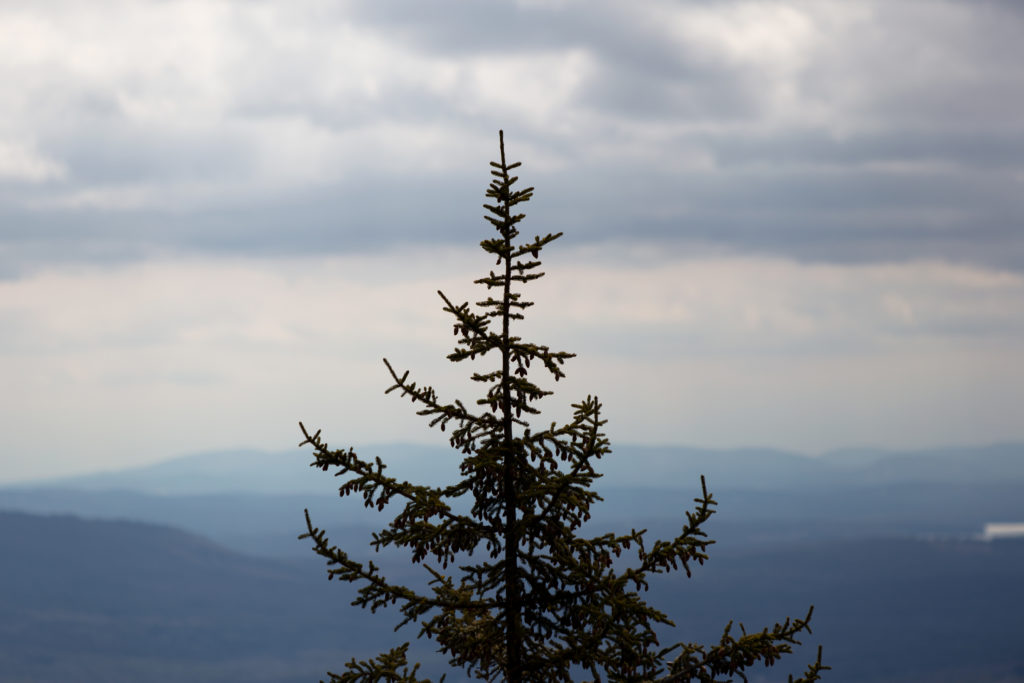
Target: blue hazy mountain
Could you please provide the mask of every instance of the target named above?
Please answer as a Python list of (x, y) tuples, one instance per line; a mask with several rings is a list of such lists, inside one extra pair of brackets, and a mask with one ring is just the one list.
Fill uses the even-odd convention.
[[(986, 522), (1024, 520), (1024, 446), (1007, 445), (913, 453), (837, 453), (814, 458), (770, 450), (717, 451), (680, 448), (622, 447), (599, 464), (608, 475), (595, 484), (606, 500), (594, 507), (595, 524), (644, 525), (671, 533), (689, 501), (698, 494), (701, 473), (721, 505), (708, 530), (723, 543), (770, 543), (782, 540), (940, 535), (964, 537), (979, 533)], [(308, 465), (309, 454), (298, 451), (289, 454), (234, 451), (189, 456), (146, 467), (19, 486), (0, 487), (0, 508), (39, 513), (64, 513), (102, 519), (126, 519), (166, 524), (206, 536), (237, 551), (270, 556), (296, 555), (308, 551), (295, 538), (303, 529), (303, 508), (309, 508), (317, 522), (328, 529), (367, 528), (383, 524), (388, 516), (363, 508), (357, 500), (337, 501), (337, 479)], [(392, 463), (387, 472), (419, 482), (419, 470), (431, 471), (426, 481), (441, 484), (453, 479), (457, 454), (447, 449), (397, 445), (370, 447), (362, 453)]]
[[(21, 486), (74, 489), (84, 491), (100, 491), (121, 490), (166, 495), (187, 495), (236, 492), (276, 494), (325, 492), (331, 488), (329, 479), (323, 472), (308, 466), (313, 459), (310, 451), (297, 449), (287, 452), (271, 452), (254, 449), (237, 449), (191, 454), (148, 465), (76, 476), (28, 481)], [(359, 450), (361, 456), (369, 458), (380, 457), (389, 467), (389, 474), (421, 481), (425, 476), (429, 481), (438, 476), (437, 459), (452, 459), (451, 449), (418, 445), (370, 445)]]
[(124, 521), (91, 521), (69, 516), (40, 516), (0, 511), (0, 653), (0, 680), (29, 682), (74, 681), (84, 683), (122, 681), (254, 681), (270, 683), (319, 680), (326, 662), (339, 662), (370, 648), (369, 635), (386, 635), (390, 629), (348, 609), (343, 594), (324, 584), (320, 567), (245, 557), (224, 549), (203, 538), (167, 527)]
[[(1000, 444), (996, 445), (901, 452), (860, 449), (840, 450), (813, 457), (782, 451), (758, 448), (721, 450), (671, 446), (621, 445), (598, 463), (597, 470), (605, 475), (601, 486), (680, 489), (703, 473), (715, 488), (762, 490), (808, 486), (882, 485), (909, 482), (963, 483), (1024, 482), (1024, 444)], [(244, 449), (183, 456), (151, 465), (79, 476), (26, 482), (23, 487), (65, 488), (86, 491), (128, 490), (143, 493), (186, 495), (235, 492), (276, 494), (325, 492), (331, 489), (328, 476), (308, 465), (312, 458), (310, 452), (297, 449), (284, 453)], [(460, 453), (443, 446), (390, 444), (361, 446), (356, 451), (365, 459), (382, 458), (390, 475), (420, 483), (443, 484), (457, 478)]]
[[(365, 658), (403, 640), (413, 640), (413, 657), (426, 662), (425, 673), (435, 673), (437, 658), (426, 641), (415, 641), (415, 628), (393, 634), (394, 613), (371, 614), (349, 606), (353, 587), (327, 581), (317, 561), (275, 561), (242, 556), (194, 535), (158, 525), (0, 512), (0, 671), (3, 679), (25, 683), (130, 681), (142, 683), (255, 681), (259, 683), (319, 680), (327, 667), (337, 671), (350, 656)], [(680, 629), (666, 634), (665, 643), (681, 638), (713, 642), (731, 618), (758, 629), (786, 614), (800, 617), (813, 602), (815, 629), (805, 648), (767, 672), (756, 671), (750, 680), (782, 680), (812, 656), (810, 650), (820, 642), (833, 671), (827, 680), (848, 683), (967, 681), (987, 683), (1024, 681), (1024, 653), (1019, 615), (1024, 604), (1024, 542), (1003, 542), (858, 539), (712, 549), (712, 558), (689, 579), (680, 573), (654, 581), (646, 599), (674, 618)], [(413, 571), (406, 561), (386, 556), (378, 561), (385, 573), (409, 584)], [(357, 540), (344, 531), (334, 540), (346, 548)]]
[[(661, 539), (676, 534), (704, 474), (720, 508), (706, 528), (715, 541), (709, 563), (690, 582), (677, 576), (654, 584), (650, 601), (676, 617), (681, 637), (708, 642), (717, 638), (725, 622), (734, 617), (753, 627), (816, 604), (813, 643), (824, 643), (828, 662), (837, 668), (829, 680), (846, 682), (1023, 681), (1024, 541), (982, 542), (976, 539), (986, 521), (1024, 521), (1024, 445), (1006, 445), (900, 453), (866, 450), (836, 451), (815, 458), (763, 449), (721, 451), (687, 448), (622, 446), (600, 463), (597, 487), (606, 500), (594, 506), (593, 532), (646, 528)], [(340, 547), (357, 557), (370, 557), (369, 535), (391, 517), (336, 496), (338, 480), (309, 466), (309, 452), (235, 451), (194, 455), (140, 468), (0, 488), (0, 680), (42, 681), (313, 681), (352, 656), (367, 657), (394, 642), (393, 619), (378, 619), (349, 606), (352, 588), (326, 582), (321, 563), (296, 536), (304, 530), (304, 507)], [(360, 455), (382, 458), (394, 476), (441, 485), (455, 478), (459, 454), (444, 448), (393, 445), (359, 448)], [(405, 556), (390, 553), (373, 559), (394, 575), (412, 576)], [(431, 652), (419, 643), (414, 656), (430, 661)], [(756, 680), (784, 680), (783, 669)]]
[[(964, 538), (979, 534), (987, 521), (1024, 521), (1024, 489), (1017, 483), (1003, 483), (986, 485), (915, 483), (872, 487), (860, 486), (822, 490), (807, 488), (771, 491), (712, 489), (719, 506), (707, 529), (722, 547), (738, 544), (766, 544), (816, 539), (944, 536)], [(303, 510), (307, 508), (318, 525), (331, 531), (364, 530), (364, 545), (370, 529), (385, 525), (391, 516), (364, 508), (357, 499), (340, 500), (333, 494), (262, 495), (258, 494), (216, 494), (181, 496), (142, 494), (126, 491), (79, 491), (63, 489), (18, 489), (0, 489), (0, 509), (46, 514), (73, 514), (95, 519), (123, 519), (170, 525), (204, 536), (238, 552), (274, 557), (308, 555), (308, 545), (295, 539), (304, 529)], [(665, 536), (677, 531), (683, 513), (699, 490), (699, 482), (693, 481), (678, 490), (639, 488), (611, 488), (603, 491), (604, 501), (594, 505), (592, 526), (620, 529), (647, 527)]]

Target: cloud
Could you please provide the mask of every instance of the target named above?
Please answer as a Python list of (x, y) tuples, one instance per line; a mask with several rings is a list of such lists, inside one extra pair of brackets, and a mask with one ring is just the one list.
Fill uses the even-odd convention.
[(809, 450), (867, 442), (892, 446), (1018, 438), (1021, 377), (1024, 152), (1018, 65), (1024, 58), (1024, 8), (1011, 1), (922, 0), (914, 3), (817, 1), (615, 2), (230, 2), (101, 0), (0, 6), (0, 280), (0, 365), (8, 384), (4, 451), (44, 458), (90, 443), (124, 462), (199, 448), (292, 443), (294, 418), (339, 425), (355, 439), (424, 438), (422, 423), (382, 397), (384, 353), (459, 393), (470, 384), (443, 360), (447, 342), (433, 292), (439, 285), (473, 301), (470, 246), (489, 229), (479, 216), (500, 127), (511, 159), (523, 161), (521, 181), (537, 188), (522, 228), (531, 235), (565, 230), (568, 251), (552, 250), (550, 279), (538, 286), (540, 304), (526, 325), (542, 342), (579, 352), (565, 389), (572, 396), (605, 395), (618, 439), (720, 445), (756, 443)]
[[(616, 441), (692, 443), (727, 446), (761, 444), (815, 451), (858, 442), (911, 447), (1019, 437), (1019, 421), (1013, 411), (1023, 387), (1024, 279), (1017, 273), (931, 261), (882, 265), (808, 265), (789, 260), (742, 257), (692, 259), (631, 253), (626, 249), (556, 246), (546, 251), (548, 276), (527, 292), (537, 303), (519, 330), (526, 339), (579, 354), (567, 366), (568, 378), (556, 385), (537, 375), (557, 393), (544, 404), (546, 420), (566, 418), (570, 403), (590, 393), (607, 402)], [(152, 461), (186, 451), (243, 445), (285, 449), (294, 442), (296, 420), (322, 425), (351, 442), (426, 441), (435, 437), (404, 403), (382, 393), (390, 382), (381, 357), (437, 388), (442, 397), (469, 399), (478, 392), (466, 366), (449, 364), (450, 323), (434, 290), (440, 288), (455, 301), (480, 299), (472, 280), (489, 266), (476, 251), (410, 248), (370, 256), (233, 259), (150, 260), (117, 266), (52, 269), (0, 284), (0, 368), (7, 384), (2, 407), (6, 472), (91, 468), (92, 462), (74, 460), (80, 451), (102, 451), (107, 463)]]
[(7, 143), (0, 140), (0, 180), (29, 182), (34, 183), (43, 182), (54, 179), (60, 179), (66, 176), (67, 170), (63, 164), (42, 155), (31, 147), (16, 143)]
[(1024, 164), (1016, 71), (1024, 13), (1014, 2), (679, 2), (606, 3), (334, 3), (108, 2), (87, 8), (71, 3), (0, 9), (0, 72), (8, 86), (0, 96), (0, 219), (4, 224), (0, 270), (11, 275), (63, 259), (144, 258), (164, 252), (253, 254), (385, 249), (403, 242), (460, 244), (469, 231), (457, 205), (478, 206), (498, 127), (507, 129), (511, 155), (525, 161), (523, 179), (538, 186), (537, 202), (549, 219), (596, 243), (629, 237), (679, 251), (710, 245), (736, 253), (828, 262), (937, 259), (1021, 269), (1024, 256), (1018, 229)]

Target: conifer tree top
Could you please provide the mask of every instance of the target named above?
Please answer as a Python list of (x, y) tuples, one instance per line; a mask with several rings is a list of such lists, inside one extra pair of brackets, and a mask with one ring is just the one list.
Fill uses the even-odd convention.
[[(429, 577), (429, 590), (421, 593), (390, 581), (373, 562), (360, 563), (332, 544), (306, 513), (307, 533), (315, 552), (327, 560), (329, 577), (360, 585), (355, 605), (373, 610), (394, 605), (402, 616), (398, 627), (419, 625), (418, 636), (431, 639), (454, 667), (485, 681), (727, 681), (760, 662), (771, 666), (808, 628), (808, 616), (750, 634), (727, 625), (720, 642), (710, 647), (685, 642), (663, 648), (658, 634), (674, 622), (642, 599), (652, 576), (681, 570), (688, 575), (706, 560), (711, 541), (701, 529), (717, 505), (704, 486), (674, 540), (649, 542), (645, 530), (587, 536), (581, 530), (599, 496), (592, 490), (598, 461), (611, 452), (598, 399), (589, 395), (575, 404), (571, 421), (542, 425), (536, 403), (553, 392), (534, 382), (530, 372), (537, 369), (556, 382), (564, 376), (563, 364), (575, 354), (521, 339), (512, 329), (534, 303), (523, 297), (529, 283), (542, 277), (540, 255), (562, 232), (521, 240), (522, 206), (533, 196), (533, 187), (517, 188), (519, 163), (507, 162), (503, 134), (499, 132), (499, 161), (492, 162), (484, 216), (495, 231), (479, 244), (494, 262), (489, 272), (474, 282), (485, 290), (481, 301), (457, 304), (438, 291), (457, 340), (448, 360), (475, 364), (470, 377), (481, 385), (480, 396), (468, 405), (457, 399), (443, 400), (432, 386), (418, 384), (385, 360), (392, 382), (387, 391), (409, 399), (430, 425), (443, 431), (460, 460), (458, 481), (443, 487), (422, 486), (388, 476), (384, 462), (362, 460), (353, 449), (331, 450), (319, 434), (299, 425), (316, 458), (311, 465), (341, 477), (340, 496), (360, 495), (365, 506), (381, 510), (394, 500), (402, 509), (370, 542), (373, 549), (403, 548)], [(421, 682), (418, 665), (407, 664), (408, 642), (372, 659), (349, 661), (343, 674), (330, 673), (331, 681), (368, 683), (382, 681)], [(816, 681), (823, 669), (819, 657), (797, 681)], [(454, 502), (465, 500), (468, 513), (455, 513)]]

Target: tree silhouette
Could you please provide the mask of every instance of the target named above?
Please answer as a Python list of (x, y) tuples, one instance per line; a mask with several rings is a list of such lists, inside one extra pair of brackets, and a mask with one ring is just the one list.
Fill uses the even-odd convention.
[[(487, 288), (485, 301), (456, 304), (440, 291), (444, 311), (452, 316), (456, 344), (450, 362), (485, 361), (491, 364), (471, 377), (485, 388), (471, 409), (459, 400), (444, 403), (432, 387), (418, 384), (383, 360), (394, 382), (387, 390), (409, 398), (432, 426), (450, 432), (450, 445), (462, 453), (460, 481), (445, 487), (420, 486), (388, 476), (384, 462), (361, 460), (353, 450), (331, 450), (318, 431), (312, 434), (300, 423), (305, 440), (314, 450), (313, 466), (343, 476), (339, 496), (361, 495), (366, 506), (382, 510), (392, 500), (402, 503), (401, 512), (371, 540), (372, 548), (403, 547), (430, 577), (423, 593), (389, 581), (373, 562), (361, 563), (331, 544), (306, 511), (307, 537), (327, 563), (329, 577), (361, 585), (353, 605), (372, 610), (396, 604), (403, 618), (397, 628), (415, 622), (454, 666), (483, 681), (569, 681), (582, 676), (594, 681), (726, 681), (758, 663), (769, 665), (791, 650), (812, 614), (755, 632), (734, 634), (730, 624), (713, 646), (685, 643), (661, 648), (654, 628), (674, 625), (670, 618), (641, 599), (651, 576), (681, 569), (689, 576), (694, 564), (704, 564), (711, 542), (701, 529), (716, 507), (701, 477), (702, 492), (674, 540), (649, 542), (644, 530), (585, 537), (577, 535), (599, 497), (590, 487), (598, 476), (594, 462), (611, 452), (598, 399), (590, 396), (575, 404), (571, 421), (536, 429), (528, 419), (540, 413), (534, 404), (551, 393), (530, 380), (530, 370), (540, 368), (555, 381), (564, 376), (563, 363), (575, 354), (524, 341), (511, 330), (533, 303), (522, 298), (522, 286), (541, 277), (539, 253), (563, 233), (517, 241), (523, 216), (516, 208), (530, 199), (534, 188), (515, 189), (517, 163), (506, 163), (503, 135), (499, 133), (500, 161), (492, 164), (486, 217), (498, 234), (480, 243), (497, 268), (474, 282)], [(343, 674), (327, 673), (333, 683), (426, 682), (407, 661), (408, 642), (371, 660), (349, 662)], [(798, 681), (820, 680), (822, 650)], [(471, 505), (468, 514), (455, 513), (451, 504), (460, 499)]]

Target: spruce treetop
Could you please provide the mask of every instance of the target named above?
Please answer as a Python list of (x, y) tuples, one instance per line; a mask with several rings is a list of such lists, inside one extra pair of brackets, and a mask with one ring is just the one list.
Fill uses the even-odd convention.
[[(313, 466), (341, 477), (340, 496), (361, 495), (364, 505), (382, 510), (394, 500), (402, 508), (387, 526), (372, 535), (374, 550), (402, 547), (430, 578), (423, 592), (391, 582), (374, 562), (359, 562), (332, 544), (306, 513), (306, 537), (328, 564), (328, 576), (360, 586), (353, 605), (372, 610), (395, 605), (402, 616), (398, 626), (419, 625), (418, 637), (430, 638), (453, 667), (484, 681), (727, 681), (758, 663), (773, 665), (807, 630), (811, 614), (752, 633), (727, 626), (719, 642), (711, 646), (683, 642), (662, 648), (654, 629), (674, 625), (670, 617), (642, 600), (651, 576), (682, 570), (687, 575), (706, 560), (712, 542), (701, 529), (717, 505), (701, 479), (702, 491), (674, 540), (649, 542), (645, 529), (587, 537), (577, 534), (600, 498), (592, 489), (597, 461), (611, 452), (598, 399), (590, 395), (577, 402), (571, 420), (538, 428), (536, 402), (552, 393), (533, 381), (530, 372), (540, 369), (555, 382), (564, 376), (563, 364), (575, 355), (523, 340), (511, 330), (533, 304), (522, 296), (526, 284), (542, 277), (540, 253), (563, 233), (520, 239), (521, 206), (533, 196), (533, 188), (516, 189), (520, 164), (506, 161), (503, 133), (499, 132), (500, 161), (492, 162), (485, 217), (497, 233), (479, 244), (493, 260), (493, 269), (475, 281), (487, 294), (474, 306), (455, 303), (438, 291), (457, 340), (449, 361), (476, 363), (471, 378), (483, 386), (471, 408), (458, 399), (443, 401), (433, 387), (419, 384), (383, 360), (393, 382), (386, 391), (409, 399), (430, 425), (448, 434), (449, 443), (461, 456), (460, 479), (449, 486), (424, 486), (390, 477), (383, 462), (362, 460), (353, 449), (331, 450), (319, 431), (311, 433), (300, 422), (305, 444), (313, 446)], [(408, 641), (372, 659), (349, 661), (342, 673), (328, 673), (333, 683), (423, 682), (417, 665), (407, 663)], [(796, 682), (817, 681), (823, 668), (819, 657)]]

